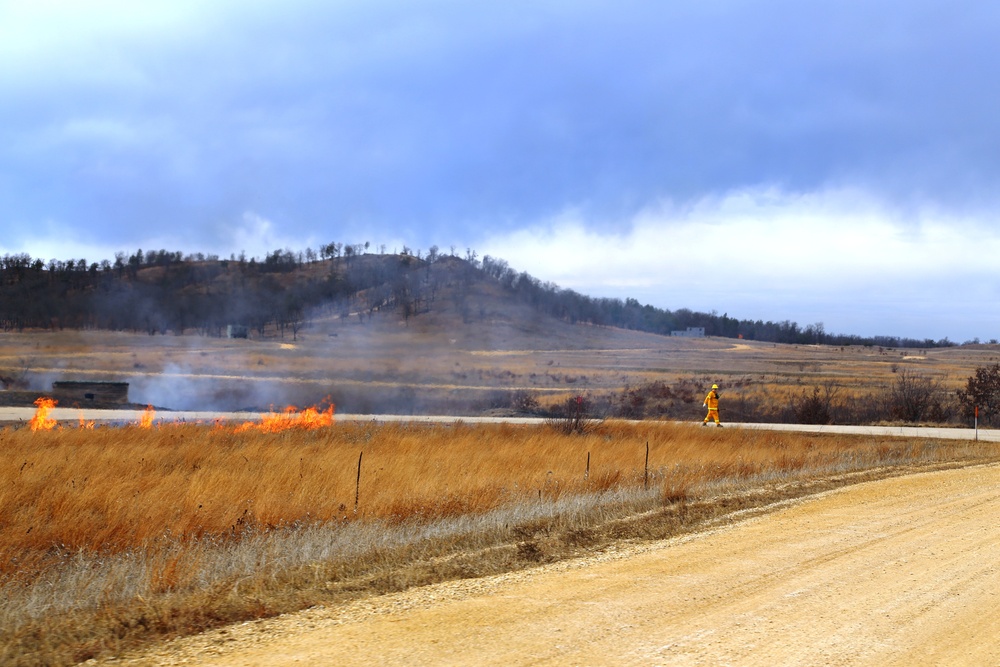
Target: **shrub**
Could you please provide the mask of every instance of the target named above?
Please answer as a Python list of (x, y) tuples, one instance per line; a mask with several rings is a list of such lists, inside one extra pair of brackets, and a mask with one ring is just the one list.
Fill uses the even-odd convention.
[(562, 404), (556, 406), (552, 411), (554, 415), (552, 423), (565, 434), (586, 432), (593, 417), (591, 400), (583, 395), (577, 395), (566, 399)]
[(936, 397), (940, 390), (939, 383), (929, 378), (915, 374), (903, 369), (898, 372), (894, 383), (888, 393), (888, 408), (891, 418), (908, 422), (919, 422), (930, 418), (932, 414), (939, 414), (943, 412), (939, 401)]
[(968, 378), (965, 388), (957, 390), (957, 395), (964, 417), (973, 418), (977, 406), (979, 410), (979, 415), (986, 423), (995, 424), (1000, 412), (1000, 362), (991, 366), (985, 366), (977, 368), (974, 376)]
[(804, 424), (831, 424), (830, 401), (829, 393), (825, 396), (821, 395), (819, 387), (814, 387), (811, 395), (804, 395), (800, 401), (795, 405), (795, 410), (796, 422)]
[(538, 400), (532, 392), (525, 390), (516, 390), (511, 397), (510, 407), (518, 412), (528, 414), (538, 414), (540, 410), (540, 405)]

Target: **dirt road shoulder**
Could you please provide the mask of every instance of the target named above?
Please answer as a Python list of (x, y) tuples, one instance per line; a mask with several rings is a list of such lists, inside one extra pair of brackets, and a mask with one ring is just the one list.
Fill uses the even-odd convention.
[(994, 612), (1000, 593), (1000, 528), (994, 520), (1000, 510), (1000, 465), (917, 474), (856, 485), (793, 502), (774, 512), (728, 522), (706, 532), (652, 544), (621, 546), (600, 555), (485, 579), (445, 583), (329, 609), (315, 609), (270, 620), (244, 624), (172, 642), (120, 665), (463, 664), (755, 665), (824, 664), (837, 665), (996, 664), (1000, 656), (1000, 620)]

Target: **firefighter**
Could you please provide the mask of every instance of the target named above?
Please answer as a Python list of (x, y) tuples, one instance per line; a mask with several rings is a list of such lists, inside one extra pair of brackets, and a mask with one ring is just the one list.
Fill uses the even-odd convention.
[(702, 426), (706, 426), (710, 418), (714, 420), (717, 427), (722, 427), (719, 416), (718, 406), (719, 402), (718, 384), (713, 384), (711, 389), (705, 398), (703, 405), (708, 411), (703, 421)]

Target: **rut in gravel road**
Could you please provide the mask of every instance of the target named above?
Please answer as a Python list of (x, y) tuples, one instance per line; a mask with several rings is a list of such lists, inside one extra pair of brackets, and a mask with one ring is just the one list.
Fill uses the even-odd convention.
[(652, 544), (625, 546), (598, 556), (485, 579), (441, 584), (335, 608), (317, 609), (260, 622), (248, 623), (163, 645), (139, 659), (114, 662), (119, 665), (509, 665), (1000, 665), (1000, 526), (1000, 466), (979, 466), (865, 483), (793, 502), (763, 514), (736, 517), (706, 532)]

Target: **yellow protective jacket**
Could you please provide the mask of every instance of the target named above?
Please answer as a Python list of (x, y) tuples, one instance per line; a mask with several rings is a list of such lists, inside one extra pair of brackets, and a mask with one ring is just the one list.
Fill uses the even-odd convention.
[(718, 410), (719, 397), (716, 390), (711, 390), (707, 395), (705, 399), (704, 404), (711, 410)]

